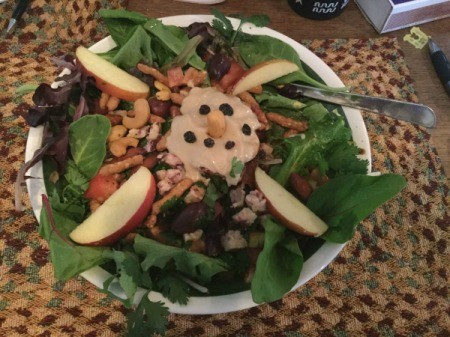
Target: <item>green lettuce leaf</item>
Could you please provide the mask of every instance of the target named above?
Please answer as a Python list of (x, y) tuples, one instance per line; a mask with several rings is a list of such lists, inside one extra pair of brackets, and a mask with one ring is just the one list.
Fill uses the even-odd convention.
[(298, 65), (301, 70), (302, 68), (302, 64), (299, 56), (296, 50), (291, 46), (276, 38), (263, 35), (249, 35), (247, 39), (238, 45), (240, 55), (246, 64), (250, 67), (262, 62), (274, 59), (286, 59)]
[(109, 134), (111, 126), (110, 121), (103, 115), (95, 114), (97, 115), (86, 115), (71, 124), (69, 128), (69, 143), (72, 156), (76, 165), (82, 174), (89, 180), (95, 175), (103, 163), (106, 155), (106, 140)]
[[(339, 174), (362, 173), (366, 173), (367, 169), (367, 162), (356, 157), (358, 150), (356, 146), (351, 142), (351, 130), (346, 126), (343, 118), (333, 113), (329, 113), (318, 121), (310, 120), (310, 127), (304, 134), (283, 139), (281, 145), (284, 150), (279, 151), (284, 154), (283, 163), (271, 171), (271, 176), (284, 186), (287, 182), (291, 173), (296, 172), (301, 172), (311, 167), (319, 167), (323, 173), (327, 174), (331, 178)], [(345, 158), (345, 169), (338, 166), (343, 162), (342, 158)]]
[(255, 95), (255, 98), (262, 108), (266, 111), (277, 111), (279, 110), (298, 111), (305, 107), (305, 104), (295, 99), (291, 99), (287, 97), (281, 95), (275, 92), (264, 91), (262, 94)]
[[(174, 53), (174, 55), (178, 55), (184, 50), (186, 46), (189, 42), (187, 35), (181, 28), (176, 27), (176, 32), (183, 32), (182, 38), (180, 38), (179, 33), (175, 34), (174, 30), (162, 24), (160, 20), (150, 18), (144, 25), (144, 29), (157, 38), (159, 42)], [(201, 70), (205, 69), (206, 65), (204, 61), (197, 55), (199, 54), (194, 53), (189, 60), (189, 64), (194, 67)]]
[(77, 223), (62, 215), (58, 211), (50, 210), (49, 203), (44, 201), (44, 206), (41, 212), (39, 231), (40, 235), (49, 243), (50, 251), (50, 257), (53, 265), (55, 278), (59, 280), (67, 280), (90, 268), (101, 264), (109, 260), (108, 255), (109, 247), (98, 247), (80, 246), (71, 241), (68, 235), (77, 225)]
[(361, 221), (374, 212), (376, 208), (383, 204), (392, 198), (406, 186), (406, 181), (402, 176), (395, 174), (385, 174), (378, 176), (370, 176), (362, 174), (352, 175), (341, 176), (331, 180), (313, 192), (308, 200), (307, 205), (315, 214), (328, 224), (329, 228), (321, 237), (330, 242), (343, 243), (351, 239), (354, 235), (357, 225)]
[(138, 26), (143, 24), (147, 21), (147, 17), (141, 13), (130, 11), (124, 10), (100, 9), (99, 14), (103, 19), (114, 41), (120, 46), (124, 46), (133, 34)]
[(149, 64), (153, 64), (153, 52), (151, 46), (151, 37), (147, 33), (141, 26), (137, 26), (133, 33), (127, 41), (116, 51), (114, 56), (110, 60), (110, 62), (124, 69), (130, 69), (136, 66), (137, 63), (142, 62)]
[(212, 276), (220, 272), (227, 270), (227, 265), (221, 260), (209, 257), (203, 254), (190, 252), (184, 249), (165, 245), (153, 240), (137, 235), (134, 242), (134, 249), (137, 254), (145, 256), (141, 264), (143, 270), (147, 271), (152, 267), (164, 268), (172, 261), (176, 264), (176, 269), (187, 276), (204, 283), (210, 281)]
[(280, 299), (288, 292), (289, 292), (298, 280), (303, 264), (303, 257), (294, 234), (276, 222), (271, 218), (267, 218), (263, 224), (265, 231), (265, 240), (263, 249), (258, 258), (255, 273), (251, 285), (251, 291), (253, 300), (257, 303), (270, 302)]

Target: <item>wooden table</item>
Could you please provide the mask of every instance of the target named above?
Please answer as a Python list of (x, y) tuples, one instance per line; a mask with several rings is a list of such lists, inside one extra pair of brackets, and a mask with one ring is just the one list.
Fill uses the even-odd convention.
[[(269, 27), (289, 36), (295, 40), (308, 39), (347, 38), (375, 38), (380, 36), (365, 19), (353, 0), (339, 17), (325, 21), (316, 21), (303, 18), (291, 10), (287, 1), (275, 0), (228, 0), (214, 7), (227, 14), (240, 13), (247, 15), (258, 13), (269, 15), (271, 22)], [(403, 41), (403, 36), (409, 32), (409, 28), (385, 34), (383, 35), (397, 38), (403, 51), (412, 76), (415, 81), (414, 85), (421, 103), (430, 106), (435, 112), (437, 116), (437, 127), (429, 130), (448, 177), (450, 170), (450, 98), (446, 93), (438, 78), (430, 61), (427, 48), (420, 50)], [(128, 9), (138, 11), (153, 17), (187, 14), (210, 14), (211, 6), (186, 3), (169, 0), (129, 0)], [(450, 56), (450, 18), (447, 18), (419, 26), (427, 35), (431, 36), (446, 54)]]

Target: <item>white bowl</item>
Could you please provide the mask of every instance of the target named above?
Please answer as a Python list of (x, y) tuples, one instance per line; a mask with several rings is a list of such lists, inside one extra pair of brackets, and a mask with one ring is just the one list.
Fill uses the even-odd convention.
[[(191, 297), (186, 305), (181, 305), (170, 302), (159, 293), (151, 292), (149, 296), (151, 300), (164, 302), (172, 313), (187, 314), (211, 314), (231, 312), (249, 308), (258, 305), (252, 301), (251, 292), (249, 290), (228, 295), (201, 297)], [(345, 86), (338, 77), (325, 63), (309, 50), (294, 40), (280, 33), (268, 28), (259, 28), (252, 25), (244, 25), (243, 32), (258, 35), (268, 35), (279, 39), (291, 45), (298, 53), (302, 61), (321, 77), (326, 84), (334, 87)], [(325, 242), (304, 264), (299, 278), (292, 290), (297, 289), (319, 273), (336, 257), (345, 245)], [(371, 154), (369, 140), (364, 122), (358, 109), (343, 108), (344, 113), (352, 132), (353, 138), (357, 146), (365, 151), (361, 158), (368, 160), (368, 172), (371, 172)], [(33, 210), (38, 221), (42, 205), (41, 195), (46, 193), (43, 179), (27, 179), (27, 186)], [(184, 15), (161, 18), (163, 23), (172, 25), (185, 26), (195, 22), (210, 22), (213, 17), (209, 15)], [(43, 134), (43, 127), (30, 128), (26, 147), (25, 160), (30, 160), (37, 149), (41, 146)], [(81, 276), (98, 287), (102, 288), (104, 283), (111, 275), (101, 267), (95, 267), (82, 273)], [(104, 52), (113, 48), (115, 44), (111, 37), (107, 37), (89, 48), (95, 52)], [(30, 169), (27, 174), (33, 177), (43, 178), (42, 162), (40, 162)], [(113, 290), (118, 297), (125, 298), (124, 293), (116, 283)], [(139, 302), (145, 290), (141, 289), (136, 295), (135, 302)], [(239, 20), (231, 19), (233, 25), (237, 28)]]

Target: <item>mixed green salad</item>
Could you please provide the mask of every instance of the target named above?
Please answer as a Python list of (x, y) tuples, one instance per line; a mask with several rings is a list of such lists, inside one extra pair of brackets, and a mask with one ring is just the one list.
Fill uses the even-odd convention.
[[(159, 292), (172, 303), (187, 304), (190, 296), (215, 296), (250, 290), (255, 303), (277, 301), (296, 284), (304, 262), (325, 242), (344, 243), (353, 237), (357, 225), (378, 207), (398, 193), (405, 185), (404, 178), (395, 174), (367, 175), (367, 160), (360, 159), (360, 150), (352, 141), (352, 134), (339, 107), (291, 95), (289, 83), (299, 82), (317, 86), (326, 85), (305, 65), (291, 46), (270, 36), (245, 34), (241, 29), (246, 22), (262, 27), (268, 24), (267, 16), (239, 17), (241, 25), (235, 30), (228, 18), (216, 10), (211, 23), (195, 23), (183, 28), (163, 24), (157, 19), (122, 10), (101, 10), (101, 14), (117, 47), (100, 56), (148, 84), (150, 91), (147, 99), (151, 112), (144, 126), (122, 131), (137, 140), (134, 145), (130, 143), (125, 154), (115, 154), (110, 145), (112, 131), (133, 109), (133, 102), (112, 98), (99, 90), (98, 86), (71, 54), (54, 61), (67, 70), (55, 80), (56, 85), (41, 84), (33, 95), (34, 104), (25, 119), (32, 126), (45, 125), (43, 146), (25, 166), (23, 172), (42, 159), (47, 194), (43, 199), (39, 232), (48, 241), (56, 279), (67, 280), (95, 266), (101, 266), (113, 275), (100, 291), (116, 296), (108, 290), (113, 282), (118, 282), (128, 298), (119, 300), (132, 309), (128, 316), (128, 332), (130, 336), (147, 336), (153, 333), (165, 333), (169, 311), (163, 302), (151, 302), (146, 295), (151, 291)], [(257, 154), (247, 161), (232, 156), (226, 177), (210, 170), (200, 170), (201, 178), (193, 181), (187, 188), (169, 198), (170, 191), (182, 181), (186, 172), (184, 163), (164, 146), (175, 119), (183, 114), (183, 100), (198, 89), (211, 88), (229, 96), (229, 89), (245, 71), (263, 62), (280, 59), (290, 61), (298, 66), (298, 70), (239, 96), (241, 102), (257, 115), (259, 125), (242, 127), (243, 134), (255, 134), (259, 143)], [(158, 212), (150, 211), (140, 225), (108, 245), (79, 245), (68, 235), (126, 182), (139, 166), (150, 170), (157, 183), (155, 201), (164, 200)], [(258, 166), (329, 226), (321, 236), (306, 236), (288, 228), (266, 206), (266, 200), (255, 183), (254, 172)], [(99, 178), (101, 169), (140, 155), (136, 163)], [(148, 291), (136, 307), (132, 303), (139, 287)], [(191, 131), (182, 135), (187, 143), (199, 141)], [(224, 102), (220, 109), (226, 117), (233, 113)], [(204, 146), (211, 148), (218, 139), (204, 140)], [(200, 114), (209, 113), (207, 101), (200, 107)], [(227, 150), (233, 151), (234, 141), (225, 144)], [(19, 176), (18, 187), (23, 183), (24, 176)]]

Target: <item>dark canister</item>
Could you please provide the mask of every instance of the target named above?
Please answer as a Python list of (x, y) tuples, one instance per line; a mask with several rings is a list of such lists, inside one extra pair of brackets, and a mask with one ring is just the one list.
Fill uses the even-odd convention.
[(339, 15), (344, 9), (348, 5), (349, 0), (287, 0), (291, 8), (300, 15), (310, 19), (320, 20), (324, 20), (333, 18)]

